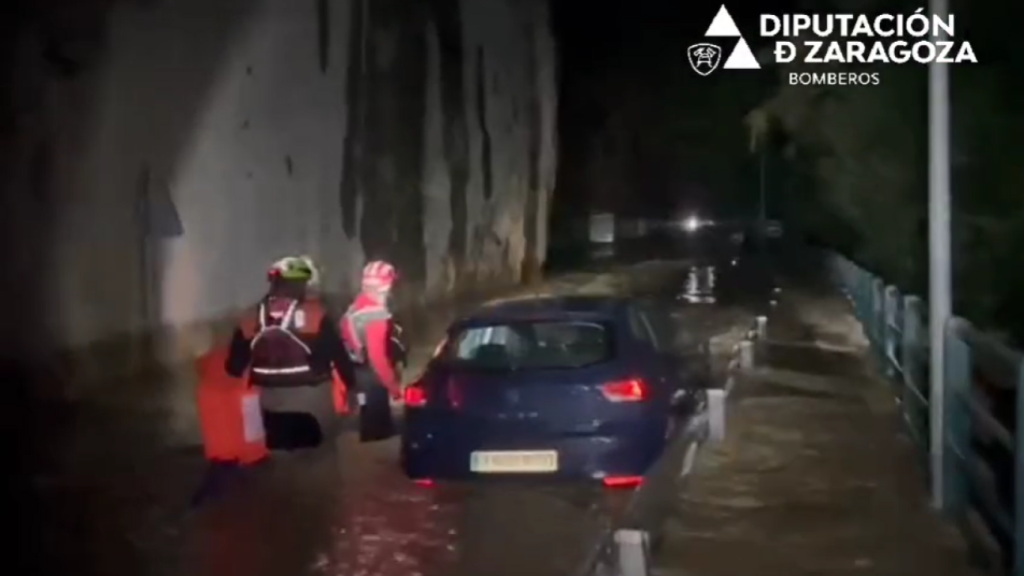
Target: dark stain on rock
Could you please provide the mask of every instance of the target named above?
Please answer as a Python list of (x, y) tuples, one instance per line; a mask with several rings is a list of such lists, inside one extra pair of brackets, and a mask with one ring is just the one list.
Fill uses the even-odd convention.
[(366, 90), (366, 80), (363, 64), (366, 59), (365, 48), (367, 34), (365, 28), (365, 0), (354, 0), (351, 4), (349, 44), (347, 68), (346, 99), (347, 112), (346, 133), (344, 138), (342, 172), (340, 182), (340, 199), (343, 230), (348, 238), (355, 238), (358, 232), (357, 211), (361, 185), (359, 167), (363, 159), (363, 151), (361, 140), (364, 129)]
[(29, 177), (29, 189), (35, 204), (41, 208), (50, 208), (53, 203), (53, 168), (54, 160), (53, 145), (49, 139), (44, 139), (36, 145), (31, 158)]
[(482, 136), (481, 157), (481, 163), (483, 178), (483, 191), (485, 199), (490, 199), (493, 193), (492, 148), (491, 137), (487, 122), (487, 95), (485, 87), (486, 70), (483, 47), (477, 46), (475, 69), (476, 75), (476, 106), (478, 126)]
[(294, 166), (293, 161), (290, 155), (286, 155), (284, 160), (286, 171), (289, 177), (293, 176), (294, 172)]
[(430, 15), (436, 27), (439, 42), (444, 154), (451, 184), (450, 195), (450, 209), (452, 224), (449, 234), (448, 255), (456, 263), (456, 271), (460, 270), (467, 257), (468, 233), (468, 213), (467, 198), (470, 160), (468, 126), (464, 88), (464, 47), (462, 35), (462, 23), (459, 0), (429, 0)]
[(148, 163), (143, 163), (140, 167), (136, 177), (135, 187), (136, 197), (140, 202), (139, 206), (143, 213), (140, 215), (144, 218), (148, 216), (144, 213), (151, 195), (151, 183), (152, 185), (151, 169)]
[[(389, 260), (398, 264), (405, 278), (415, 281), (426, 279), (426, 265), (423, 245), (424, 203), (422, 188), (423, 139), (425, 126), (427, 69), (425, 32), (426, 14), (421, 4), (399, 0), (374, 0), (367, 6), (370, 13), (366, 61), (371, 64), (368, 81), (369, 90), (365, 100), (367, 128), (362, 137), (367, 159), (357, 166), (364, 186), (360, 233), (363, 248), (368, 258)], [(389, 48), (393, 56), (388, 62), (377, 62), (376, 42), (394, 43)]]
[(540, 240), (539, 236), (538, 213), (540, 209), (541, 179), (540, 171), (543, 130), (542, 124), (540, 82), (538, 76), (540, 65), (536, 42), (531, 42), (530, 53), (528, 60), (529, 98), (527, 105), (528, 136), (528, 177), (526, 205), (524, 213), (524, 225), (525, 255), (523, 265), (523, 279), (529, 281), (537, 280), (542, 263), (538, 255)]
[(79, 74), (83, 67), (82, 62), (74, 57), (69, 49), (65, 48), (64, 44), (54, 39), (50, 39), (44, 42), (43, 57), (58, 77), (70, 79), (75, 77)]
[(151, 169), (148, 163), (143, 163), (140, 167), (135, 180), (136, 214), (138, 225), (138, 240), (136, 244), (137, 252), (139, 276), (135, 279), (138, 283), (139, 310), (141, 317), (147, 320), (155, 320), (155, 312), (154, 303), (159, 301), (159, 282), (152, 282), (152, 257), (148, 239), (152, 231), (150, 225), (152, 218), (151, 214), (152, 206), (152, 176)]
[(318, 48), (319, 64), (321, 72), (325, 74), (329, 67), (329, 58), (331, 37), (330, 20), (330, 4), (329, 0), (316, 0), (318, 40)]
[(247, 119), (245, 120), (244, 120), (241, 126), (242, 131), (243, 130), (247, 130), (249, 128), (250, 124), (249, 120)]
[[(104, 2), (65, 2), (42, 9), (36, 13), (36, 17), (41, 16), (41, 41), (42, 55), (53, 74), (60, 78), (73, 79), (85, 72), (94, 70), (98, 65), (103, 55), (108, 33), (109, 22)], [(16, 9), (5, 11), (4, 20), (10, 19), (16, 21), (20, 19)], [(31, 13), (23, 13), (21, 17), (29, 16)]]
[(251, 66), (247, 66), (246, 69), (246, 75), (248, 76), (252, 76), (253, 70)]

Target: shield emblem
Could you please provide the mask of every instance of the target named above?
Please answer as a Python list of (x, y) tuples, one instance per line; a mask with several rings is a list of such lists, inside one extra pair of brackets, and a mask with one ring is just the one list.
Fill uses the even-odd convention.
[(687, 52), (688, 59), (693, 70), (702, 76), (707, 76), (717, 69), (721, 58), (721, 49), (719, 46), (707, 43), (699, 43), (688, 47)]

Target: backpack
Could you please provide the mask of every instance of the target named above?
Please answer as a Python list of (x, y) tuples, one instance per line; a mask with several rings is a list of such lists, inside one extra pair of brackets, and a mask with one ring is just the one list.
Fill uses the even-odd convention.
[(267, 385), (293, 383), (297, 380), (307, 380), (311, 372), (310, 363), (311, 349), (300, 337), (296, 331), (306, 328), (306, 315), (299, 301), (290, 299), (271, 299), (262, 301), (258, 310), (258, 330), (251, 342), (251, 359), (252, 371), (258, 382)]

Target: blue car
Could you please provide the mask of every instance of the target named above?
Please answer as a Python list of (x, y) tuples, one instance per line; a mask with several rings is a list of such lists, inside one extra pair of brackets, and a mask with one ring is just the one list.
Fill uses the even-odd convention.
[(594, 480), (609, 486), (635, 486), (663, 451), (676, 429), (702, 406), (707, 372), (706, 351), (679, 351), (674, 342), (675, 329), (666, 310), (620, 297), (533, 297), (487, 305), (449, 327), (446, 339), (420, 379), (405, 390), (405, 414), (401, 445), (401, 461), (408, 477), (426, 484), (441, 479), (523, 476)]

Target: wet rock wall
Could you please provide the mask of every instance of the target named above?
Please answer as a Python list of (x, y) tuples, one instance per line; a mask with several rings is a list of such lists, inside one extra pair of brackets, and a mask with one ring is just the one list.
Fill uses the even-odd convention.
[(361, 265), (369, 258), (386, 258), (398, 264), (405, 280), (398, 301), (407, 311), (484, 287), (536, 277), (544, 257), (548, 209), (554, 184), (556, 109), (555, 50), (544, 0), (269, 0), (89, 1), (50, 0), (25, 4), (5, 41), (5, 71), (18, 88), (3, 110), (3, 228), (12, 252), (6, 293), (20, 303), (13, 314), (25, 331), (4, 336), (7, 355), (48, 366), (71, 395), (152, 366), (182, 362), (206, 349), (238, 312), (262, 295), (266, 265), (284, 254), (309, 253), (325, 264), (325, 291), (345, 296), (354, 288)]

